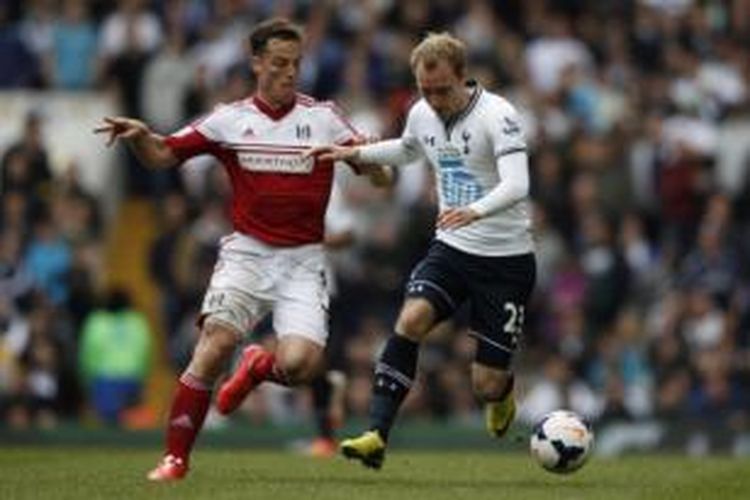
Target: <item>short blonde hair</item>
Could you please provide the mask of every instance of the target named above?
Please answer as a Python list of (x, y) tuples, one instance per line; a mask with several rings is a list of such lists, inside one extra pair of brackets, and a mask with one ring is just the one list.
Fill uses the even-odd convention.
[(411, 54), (410, 63), (413, 72), (415, 72), (420, 64), (424, 65), (425, 69), (432, 69), (439, 61), (444, 60), (449, 63), (457, 75), (462, 76), (466, 73), (467, 63), (466, 46), (462, 41), (447, 32), (429, 33), (413, 50)]

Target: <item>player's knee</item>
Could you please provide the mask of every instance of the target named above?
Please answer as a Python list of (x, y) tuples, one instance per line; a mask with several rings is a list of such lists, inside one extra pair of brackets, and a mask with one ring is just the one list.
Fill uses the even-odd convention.
[(286, 379), (289, 384), (294, 386), (311, 382), (319, 371), (315, 363), (300, 357), (288, 357), (278, 361), (280, 368)]
[(193, 356), (187, 369), (188, 372), (206, 382), (212, 382), (227, 368), (239, 341), (237, 333), (230, 329), (219, 325), (205, 324), (193, 352)]
[(431, 305), (425, 300), (418, 299), (414, 301), (410, 301), (405, 304), (400, 314), (396, 324), (396, 329), (397, 333), (415, 341), (420, 341), (424, 339), (430, 331), (434, 324), (435, 313)]
[(472, 384), (475, 395), (482, 401), (494, 401), (499, 399), (507, 392), (508, 386), (511, 380), (510, 372), (497, 370), (474, 370), (472, 377)]
[(237, 346), (239, 341), (238, 334), (233, 329), (216, 324), (208, 324), (204, 329), (203, 334), (211, 347), (219, 354), (223, 356), (231, 356)]
[(220, 370), (231, 358), (238, 344), (239, 340), (237, 333), (230, 328), (218, 324), (206, 323), (204, 327), (193, 357), (194, 363), (203, 368), (201, 371), (214, 372)]
[(315, 353), (312, 353), (306, 350), (287, 350), (277, 353), (277, 364), (287, 381), (291, 385), (297, 385), (309, 383), (322, 371), (322, 358)]

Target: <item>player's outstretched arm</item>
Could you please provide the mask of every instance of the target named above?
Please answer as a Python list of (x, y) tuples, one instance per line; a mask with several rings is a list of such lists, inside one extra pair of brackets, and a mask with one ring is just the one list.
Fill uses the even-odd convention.
[(124, 141), (144, 166), (151, 168), (166, 168), (176, 165), (179, 161), (172, 151), (165, 143), (163, 137), (155, 133), (142, 121), (124, 117), (105, 117), (103, 124), (93, 130), (95, 134), (107, 134), (107, 147), (119, 140)]
[(316, 158), (322, 161), (341, 161), (355, 164), (359, 156), (359, 148), (355, 146), (344, 146), (328, 145), (326, 146), (318, 146), (312, 148), (304, 154), (304, 158)]
[(416, 140), (411, 139), (397, 138), (356, 146), (345, 146), (331, 145), (315, 147), (307, 152), (305, 156), (312, 156), (324, 161), (343, 161), (355, 164), (368, 163), (397, 166), (408, 164), (420, 158), (421, 150)]
[(321, 146), (315, 147), (305, 153), (305, 157), (313, 157), (323, 161), (342, 161), (356, 167), (357, 171), (361, 174), (367, 175), (371, 183), (377, 187), (391, 187), (395, 182), (395, 175), (391, 166), (368, 162), (368, 163), (360, 161), (360, 150), (358, 146), (341, 146), (332, 145), (328, 146)]

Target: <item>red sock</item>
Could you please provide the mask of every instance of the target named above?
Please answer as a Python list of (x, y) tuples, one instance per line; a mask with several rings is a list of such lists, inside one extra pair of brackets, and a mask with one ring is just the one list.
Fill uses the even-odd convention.
[(180, 377), (174, 397), (169, 417), (166, 435), (166, 443), (167, 453), (182, 459), (187, 463), (194, 442), (201, 429), (210, 404), (211, 393), (209, 385), (186, 372)]

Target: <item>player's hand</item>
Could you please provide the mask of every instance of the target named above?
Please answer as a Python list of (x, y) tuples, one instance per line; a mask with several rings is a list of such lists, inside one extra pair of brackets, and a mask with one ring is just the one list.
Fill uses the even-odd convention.
[(104, 124), (94, 129), (94, 134), (108, 134), (106, 145), (109, 147), (118, 139), (132, 140), (149, 133), (149, 129), (146, 124), (139, 120), (122, 117), (104, 117)]
[(439, 229), (448, 230), (457, 229), (472, 223), (480, 218), (479, 214), (470, 208), (466, 207), (453, 207), (443, 211), (438, 215), (437, 226)]
[(359, 151), (357, 147), (336, 146), (319, 146), (309, 149), (302, 157), (307, 158), (313, 157), (323, 161), (341, 161), (355, 163), (359, 155)]

